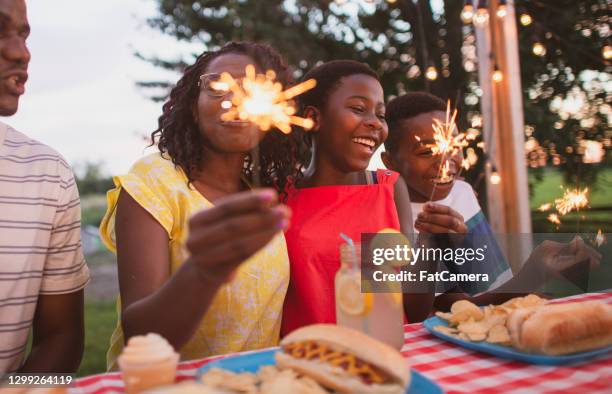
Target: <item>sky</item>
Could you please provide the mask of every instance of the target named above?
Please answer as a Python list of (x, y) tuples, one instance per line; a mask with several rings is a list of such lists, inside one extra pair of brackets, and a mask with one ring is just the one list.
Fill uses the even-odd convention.
[[(51, 146), (65, 157), (78, 174), (86, 162), (101, 163), (103, 172), (110, 175), (126, 173), (134, 162), (144, 154), (154, 151), (145, 139), (156, 127), (162, 104), (147, 99), (146, 92), (134, 85), (138, 80), (167, 80), (175, 82), (179, 75), (155, 67), (135, 57), (133, 52), (138, 51), (146, 56), (155, 55), (165, 58), (176, 58), (204, 50), (202, 45), (181, 43), (150, 28), (146, 23), (146, 18), (156, 14), (156, 2), (152, 0), (106, 0), (102, 1), (48, 0), (27, 0), (28, 16), (32, 31), (27, 43), (32, 55), (25, 95), (21, 97), (17, 114), (1, 120), (27, 135)], [(378, 152), (369, 167), (382, 167)]]
[(145, 92), (135, 86), (135, 81), (157, 79), (176, 81), (178, 75), (156, 68), (134, 56), (134, 51), (138, 50), (147, 55), (157, 54), (163, 56), (176, 57), (190, 49), (148, 27), (145, 22), (147, 17), (155, 14), (155, 2), (148, 0), (106, 0), (102, 1), (46, 0), (28, 0), (28, 17), (33, 30), (27, 44), (32, 54), (25, 96), (21, 97), (18, 114), (1, 120), (20, 131), (53, 147), (61, 153), (77, 171), (86, 161), (101, 162), (106, 173), (115, 174), (127, 172), (131, 164), (145, 153), (146, 142), (143, 137), (154, 130), (161, 111), (161, 103), (155, 103), (148, 99)]

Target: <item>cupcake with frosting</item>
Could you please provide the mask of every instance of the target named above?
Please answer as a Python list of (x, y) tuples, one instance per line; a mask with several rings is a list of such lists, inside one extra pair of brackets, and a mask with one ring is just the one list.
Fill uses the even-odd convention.
[(137, 336), (131, 337), (118, 358), (118, 364), (123, 376), (123, 380), (125, 385), (125, 390), (127, 394), (137, 393), (151, 388), (174, 383), (179, 357), (172, 347), (161, 335), (152, 333), (142, 336)]

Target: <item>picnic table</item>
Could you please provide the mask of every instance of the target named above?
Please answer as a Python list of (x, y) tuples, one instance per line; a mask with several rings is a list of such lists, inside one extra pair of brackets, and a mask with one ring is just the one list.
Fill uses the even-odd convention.
[[(472, 351), (437, 338), (426, 331), (422, 323), (405, 325), (405, 342), (402, 353), (412, 368), (438, 384), (448, 393), (518, 393), (522, 394), (537, 393), (612, 393), (612, 353), (583, 363), (560, 366), (542, 366), (504, 359), (478, 352)], [(77, 380), (76, 385), (69, 390), (69, 394), (94, 394), (123, 393), (123, 384), (120, 373), (115, 372), (85, 377)], [(192, 380), (200, 367), (211, 361), (232, 355), (225, 355), (180, 363), (177, 374), (177, 381)], [(612, 292), (590, 293), (554, 300), (553, 302), (570, 302), (590, 300), (598, 300), (612, 304)]]

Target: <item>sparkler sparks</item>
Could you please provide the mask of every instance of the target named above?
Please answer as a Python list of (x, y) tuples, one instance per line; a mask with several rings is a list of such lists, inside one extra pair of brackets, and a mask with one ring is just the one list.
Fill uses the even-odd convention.
[(447, 105), (446, 118), (444, 122), (434, 118), (434, 122), (432, 125), (434, 132), (434, 143), (428, 145), (434, 155), (440, 155), (453, 154), (464, 147), (468, 145), (465, 132), (454, 135), (456, 128), (455, 120), (457, 115), (457, 110), (455, 109), (451, 114), (449, 101)]
[(554, 213), (552, 213), (547, 216), (547, 220), (554, 224), (559, 225), (561, 224), (561, 222), (558, 215)]
[(606, 238), (603, 234), (601, 229), (598, 229), (597, 235), (596, 235), (593, 243), (598, 247), (599, 247), (605, 243), (606, 242)]
[[(441, 160), (437, 180), (440, 183), (446, 183), (452, 181), (454, 175), (450, 175), (450, 163), (446, 155), (452, 156), (468, 145), (466, 137), (466, 133), (458, 133), (455, 136), (456, 128), (455, 120), (457, 116), (457, 109), (454, 109), (451, 114), (450, 101), (448, 101), (446, 112), (445, 121), (443, 122), (438, 119), (434, 119), (432, 126), (434, 133), (433, 138), (435, 143), (426, 145), (434, 156), (441, 155)], [(435, 193), (437, 183), (434, 183), (430, 198), (431, 201)], [(461, 163), (464, 168), (467, 162), (465, 160)]]
[(450, 161), (446, 160), (441, 170), (441, 174), (437, 181), (440, 183), (446, 183), (451, 181), (453, 177), (450, 174)]
[(561, 215), (565, 215), (574, 210), (578, 211), (587, 205), (589, 201), (587, 196), (588, 188), (581, 191), (578, 189), (567, 189), (564, 194), (562, 198), (555, 200), (555, 206), (558, 211)]
[(552, 205), (551, 203), (546, 203), (541, 205), (536, 209), (541, 212), (545, 212), (551, 209)]
[(275, 81), (276, 75), (271, 69), (264, 74), (257, 74), (254, 65), (247, 65), (246, 70), (246, 75), (242, 80), (240, 85), (228, 72), (222, 73), (219, 80), (214, 83), (213, 88), (224, 91), (230, 91), (234, 94), (231, 99), (231, 107), (220, 117), (224, 121), (240, 120), (252, 122), (258, 126), (263, 132), (275, 127), (287, 134), (291, 132), (291, 125), (297, 125), (309, 130), (313, 125), (313, 120), (295, 116), (296, 109), (291, 99), (313, 88), (317, 84), (314, 79), (303, 82), (284, 91), (281, 84)]

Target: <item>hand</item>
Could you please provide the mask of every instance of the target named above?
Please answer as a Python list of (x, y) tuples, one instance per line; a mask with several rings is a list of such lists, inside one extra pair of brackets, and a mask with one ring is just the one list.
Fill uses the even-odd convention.
[(423, 210), (417, 217), (415, 223), (415, 227), (419, 232), (434, 233), (450, 233), (467, 234), (467, 227), (465, 224), (463, 216), (453, 209), (445, 205), (429, 202), (424, 205)]
[(217, 200), (214, 207), (197, 213), (189, 221), (189, 235), (186, 245), (191, 254), (189, 262), (197, 266), (204, 280), (216, 283), (230, 281), (232, 274), (238, 266), (271, 241), (276, 234), (289, 226), (290, 209), (284, 205), (278, 204), (278, 194), (270, 188), (261, 190), (239, 193)]
[(526, 283), (530, 289), (534, 289), (542, 284), (549, 278), (554, 277), (562, 277), (570, 281), (575, 284), (580, 283), (582, 278), (588, 277), (588, 272), (596, 268), (600, 265), (602, 255), (585, 243), (581, 237), (576, 236), (570, 243), (563, 243), (547, 240), (543, 242), (535, 248), (521, 270), (525, 275), (520, 276), (530, 283)]
[(550, 273), (556, 274), (563, 273), (577, 264), (588, 264), (589, 271), (599, 267), (602, 255), (585, 243), (581, 237), (575, 236), (571, 242), (567, 243), (560, 243), (552, 241), (545, 241), (537, 247), (542, 249), (543, 257), (541, 261), (544, 269)]

